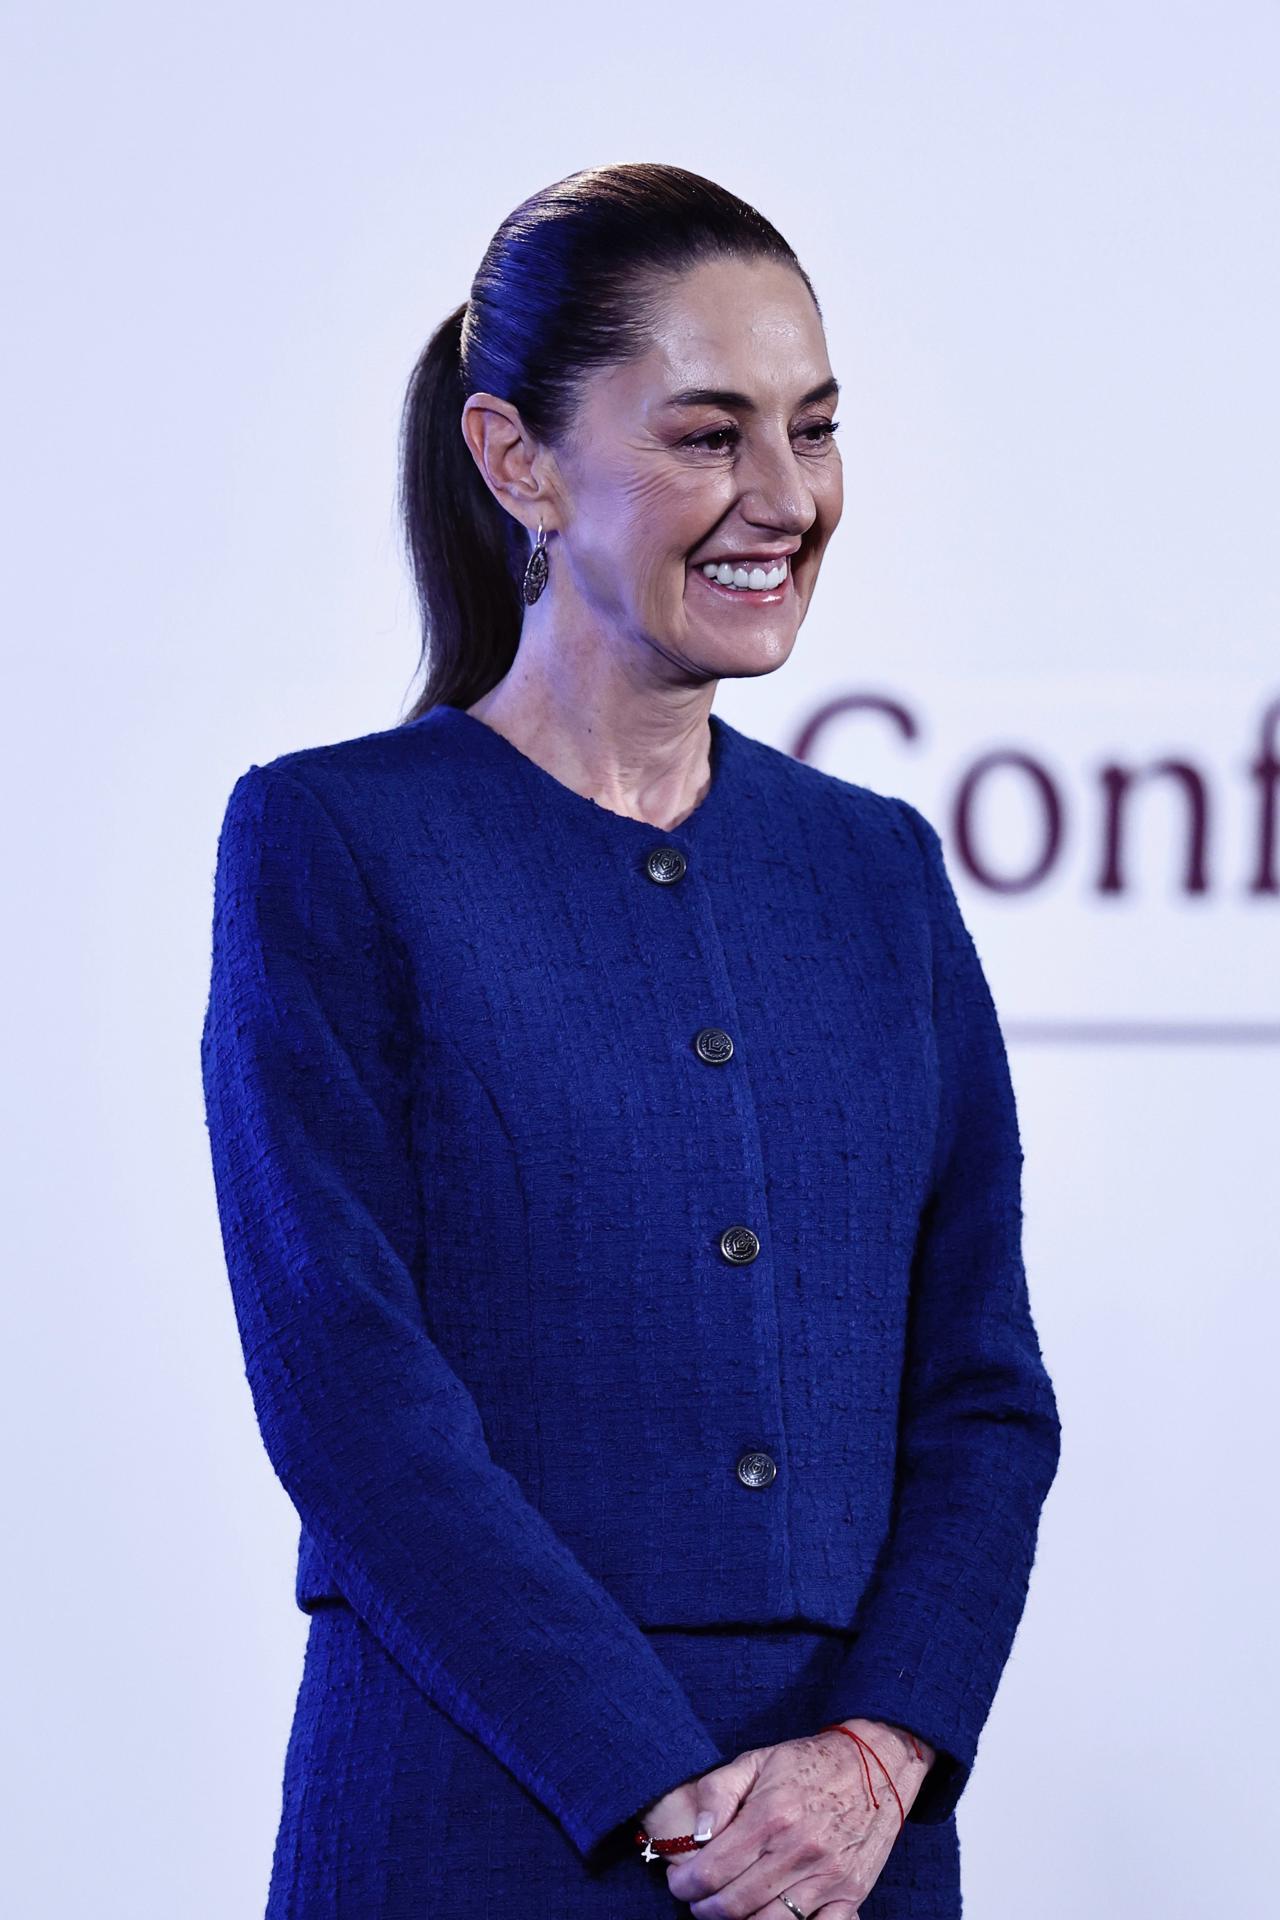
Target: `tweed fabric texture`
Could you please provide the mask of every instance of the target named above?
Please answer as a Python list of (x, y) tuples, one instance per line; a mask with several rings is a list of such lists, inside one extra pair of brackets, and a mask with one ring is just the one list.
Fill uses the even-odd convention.
[[(316, 1617), (344, 1601), (419, 1693), (552, 1817), (589, 1872), (640, 1807), (737, 1751), (732, 1718), (708, 1725), (654, 1635), (815, 1628), (841, 1636), (820, 1719), (864, 1714), (910, 1727), (940, 1750), (908, 1820), (950, 1822), (1025, 1605), (1041, 1507), (1058, 1465), (1058, 1411), (1032, 1318), (1021, 1254), (1021, 1143), (999, 1020), (932, 826), (913, 806), (810, 767), (711, 716), (711, 789), (686, 822), (662, 831), (577, 795), (471, 714), (440, 706), (409, 725), (280, 756), (234, 783), (217, 843), (211, 984), (200, 1052), (216, 1194), (248, 1385), (266, 1450), (301, 1519), (295, 1599)], [(726, 1260), (721, 1235), (745, 1224), (760, 1246), (745, 1265)], [(766, 1452), (777, 1474), (752, 1487), (736, 1471), (745, 1453)], [(694, 1042), (709, 1027), (730, 1035), (732, 1057), (708, 1061)], [(685, 864), (664, 884), (650, 857), (665, 847)]]
[[(627, 1829), (585, 1863), (559, 1822), (483, 1747), (430, 1702), (353, 1610), (336, 1601), (313, 1612), (288, 1754), (265, 1920), (420, 1920), (423, 1914), (461, 1909), (489, 1920), (692, 1920), (691, 1908), (669, 1892), (665, 1867), (643, 1863)], [(646, 1636), (726, 1755), (792, 1738), (797, 1727), (819, 1727), (848, 1646), (847, 1636), (816, 1628), (742, 1628), (731, 1634), (683, 1629), (655, 1630)], [(906, 1821), (860, 1914), (862, 1920), (961, 1920), (960, 1853), (955, 1817), (942, 1822)], [(892, 1797), (877, 1777), (877, 1797), (892, 1808)]]

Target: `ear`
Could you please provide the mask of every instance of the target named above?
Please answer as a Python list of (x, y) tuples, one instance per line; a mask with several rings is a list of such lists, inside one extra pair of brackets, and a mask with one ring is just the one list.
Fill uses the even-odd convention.
[(548, 533), (559, 530), (558, 473), (553, 455), (534, 438), (511, 403), (488, 392), (479, 391), (469, 395), (462, 408), (461, 431), (479, 471), (496, 500), (533, 535), (541, 521)]

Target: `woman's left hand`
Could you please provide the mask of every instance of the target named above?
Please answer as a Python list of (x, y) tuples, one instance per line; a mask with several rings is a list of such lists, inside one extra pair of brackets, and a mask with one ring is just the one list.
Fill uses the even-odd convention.
[(859, 1906), (871, 1893), (936, 1752), (930, 1745), (902, 1728), (871, 1719), (852, 1718), (842, 1723), (863, 1739), (889, 1770), (898, 1798), (875, 1757), (842, 1732), (829, 1731), (747, 1751), (697, 1781), (697, 1807), (712, 1815), (713, 1837), (695, 1853), (675, 1858), (666, 1870), (672, 1896), (689, 1904), (697, 1920), (784, 1920), (776, 1897), (783, 1892), (806, 1917), (820, 1912), (823, 1920), (857, 1920)]

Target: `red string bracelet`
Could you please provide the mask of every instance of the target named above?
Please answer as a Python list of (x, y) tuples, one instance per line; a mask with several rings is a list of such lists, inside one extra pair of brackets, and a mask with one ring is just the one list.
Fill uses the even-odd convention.
[[(819, 1731), (837, 1731), (852, 1739), (858, 1746), (869, 1794), (874, 1808), (878, 1810), (879, 1803), (875, 1795), (870, 1772), (865, 1756), (861, 1753), (864, 1746), (870, 1751), (887, 1778), (898, 1804), (900, 1819), (900, 1834), (905, 1823), (905, 1815), (900, 1796), (891, 1774), (872, 1746), (862, 1737), (840, 1723), (827, 1723)], [(918, 1760), (924, 1758), (914, 1734), (907, 1732)]]

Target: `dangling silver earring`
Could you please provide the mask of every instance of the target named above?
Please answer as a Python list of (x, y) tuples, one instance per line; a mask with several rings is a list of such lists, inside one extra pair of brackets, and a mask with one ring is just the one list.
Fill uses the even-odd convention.
[(536, 543), (530, 555), (523, 577), (523, 598), (526, 604), (533, 604), (545, 589), (548, 577), (548, 566), (546, 542), (542, 519), (540, 519)]

